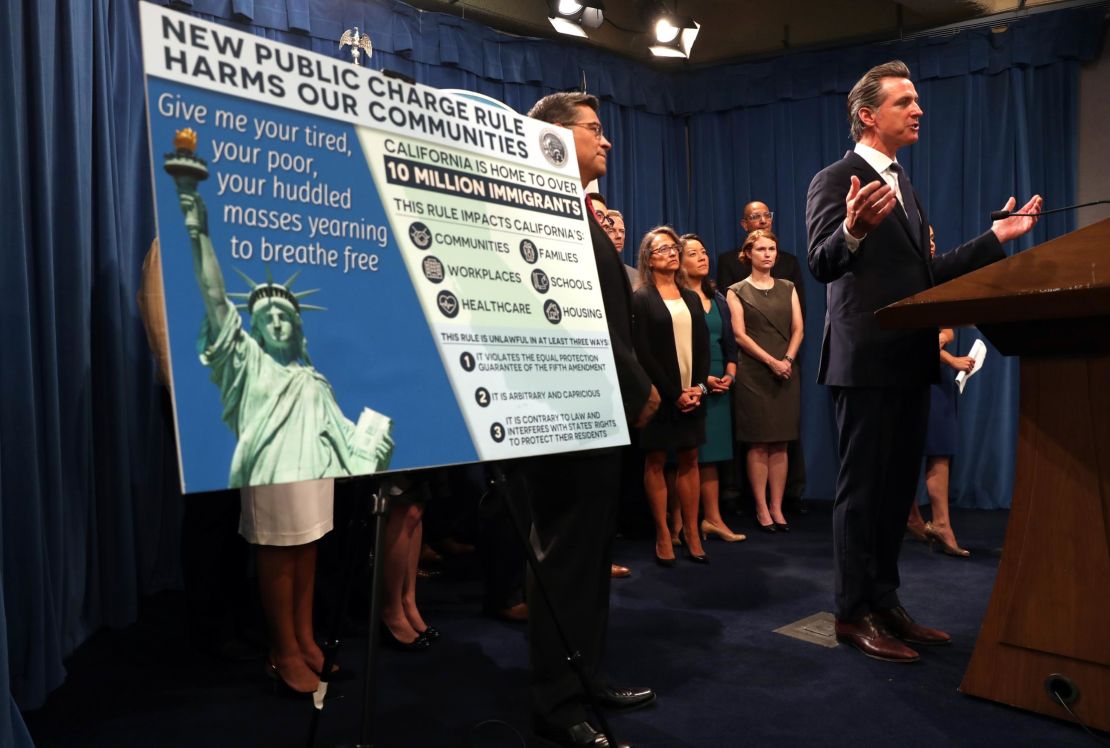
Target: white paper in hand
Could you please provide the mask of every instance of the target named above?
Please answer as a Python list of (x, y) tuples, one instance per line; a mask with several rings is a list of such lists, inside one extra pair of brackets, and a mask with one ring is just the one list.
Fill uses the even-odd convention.
[(961, 394), (968, 379), (982, 368), (987, 352), (986, 346), (981, 339), (977, 339), (973, 344), (968, 354), (975, 362), (973, 369), (970, 373), (961, 371), (956, 376), (955, 380)]

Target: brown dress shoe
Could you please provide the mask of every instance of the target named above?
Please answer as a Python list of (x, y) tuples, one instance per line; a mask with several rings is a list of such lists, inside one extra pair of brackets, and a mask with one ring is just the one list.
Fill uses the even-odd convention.
[(947, 633), (937, 629), (920, 625), (913, 620), (901, 605), (894, 608), (874, 611), (874, 618), (895, 637), (914, 644), (925, 645), (940, 645), (950, 643), (951, 637)]
[(625, 566), (615, 564), (611, 564), (611, 578), (626, 578), (631, 576), (631, 569)]
[(852, 646), (872, 658), (886, 661), (903, 663), (914, 662), (919, 659), (918, 653), (895, 638), (880, 625), (873, 614), (866, 614), (855, 622), (835, 620), (835, 633), (838, 641)]

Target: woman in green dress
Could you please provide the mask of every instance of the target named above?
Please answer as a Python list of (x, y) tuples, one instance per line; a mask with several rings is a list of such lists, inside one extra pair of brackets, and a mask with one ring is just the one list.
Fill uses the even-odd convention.
[(709, 269), (709, 255), (700, 237), (692, 233), (681, 236), (682, 266), (686, 276), (685, 287), (697, 294), (703, 308), (709, 332), (709, 374), (706, 380), (708, 393), (705, 399), (706, 421), (706, 442), (698, 448), (698, 457), (702, 519), (699, 527), (702, 537), (712, 536), (728, 542), (737, 542), (745, 539), (745, 535), (735, 533), (728, 527), (719, 511), (719, 479), (718, 464), (730, 461), (733, 455), (732, 442), (730, 391), (736, 376), (737, 348), (731, 325), (731, 316), (725, 297), (716, 291), (708, 277)]

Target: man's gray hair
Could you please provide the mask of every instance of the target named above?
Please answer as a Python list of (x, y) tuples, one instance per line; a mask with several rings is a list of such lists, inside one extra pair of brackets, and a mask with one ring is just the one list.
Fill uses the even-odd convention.
[(610, 209), (606, 213), (607, 217), (614, 218), (619, 218), (623, 221), (624, 220), (623, 216), (619, 210), (614, 209)]
[(851, 137), (855, 142), (859, 142), (863, 134), (864, 126), (859, 116), (860, 109), (867, 108), (873, 111), (878, 109), (883, 102), (882, 79), (887, 78), (910, 78), (910, 71), (907, 65), (899, 60), (893, 60), (871, 68), (859, 79), (848, 94), (847, 103)]
[(578, 118), (577, 106), (585, 105), (596, 112), (599, 108), (600, 103), (596, 96), (580, 92), (560, 92), (545, 96), (535, 103), (526, 116), (554, 124), (567, 124), (575, 122)]

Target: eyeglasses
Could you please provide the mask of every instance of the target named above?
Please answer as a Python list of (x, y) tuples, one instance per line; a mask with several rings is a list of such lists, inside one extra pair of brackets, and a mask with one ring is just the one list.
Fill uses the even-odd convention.
[(602, 211), (595, 211), (595, 215), (599, 223), (604, 229), (608, 230), (613, 228), (615, 224), (613, 220)]
[(660, 247), (652, 249), (651, 253), (654, 255), (675, 255), (679, 253), (680, 249), (678, 245), (672, 245), (664, 245)]
[(774, 213), (770, 211), (766, 212), (756, 213), (749, 214), (744, 220), (751, 221), (758, 221), (764, 219), (769, 221), (773, 220)]
[(604, 131), (602, 125), (598, 122), (587, 122), (583, 123), (561, 123), (567, 127), (581, 127), (590, 131), (599, 140), (604, 138)]

